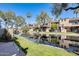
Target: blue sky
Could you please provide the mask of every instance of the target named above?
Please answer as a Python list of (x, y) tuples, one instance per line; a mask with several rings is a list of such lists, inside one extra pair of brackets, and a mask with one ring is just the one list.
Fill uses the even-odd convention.
[[(47, 12), (47, 13), (51, 18), (55, 18), (54, 17), (51, 13), (51, 4), (43, 3), (15, 3), (17, 4), (13, 3), (3, 3), (1, 4), (0, 2), (0, 10), (5, 11), (11, 10), (15, 12), (17, 16), (19, 15), (20, 16), (24, 16), (25, 18), (25, 15), (29, 12), (33, 13), (32, 14), (32, 17), (29, 19), (26, 18), (26, 22), (29, 23), (35, 23), (35, 19), (37, 15), (39, 15), (42, 10), (45, 10), (43, 11)], [(66, 12), (65, 11), (62, 13), (60, 17), (63, 18), (67, 18), (67, 17), (71, 18), (75, 17), (75, 13), (74, 15), (73, 12), (70, 10)], [(73, 4), (72, 6), (74, 6)]]

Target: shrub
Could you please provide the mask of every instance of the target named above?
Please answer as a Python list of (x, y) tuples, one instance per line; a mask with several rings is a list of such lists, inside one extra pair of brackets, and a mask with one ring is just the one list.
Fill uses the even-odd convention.
[(11, 41), (12, 39), (12, 38), (9, 32), (7, 31), (9, 30), (4, 29), (4, 33), (2, 34), (1, 41)]
[(56, 28), (57, 30), (58, 25), (56, 23), (52, 23), (51, 25), (51, 29), (55, 30)]
[(55, 38), (52, 38), (51, 41), (52, 42), (56, 44), (60, 43), (59, 42), (59, 39)]

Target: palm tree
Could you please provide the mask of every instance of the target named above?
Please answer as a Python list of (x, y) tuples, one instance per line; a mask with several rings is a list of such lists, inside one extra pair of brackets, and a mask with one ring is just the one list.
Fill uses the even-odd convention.
[(32, 13), (30, 12), (29, 11), (26, 15), (26, 16), (29, 20), (32, 16)]
[(52, 14), (56, 16), (57, 19), (59, 16), (62, 12), (62, 11), (66, 10), (64, 9), (68, 7), (68, 4), (66, 3), (53, 3), (55, 4), (51, 4), (53, 5), (52, 9), (51, 13), (52, 11)]
[(28, 12), (26, 16), (28, 17), (26, 18), (31, 18), (32, 17), (32, 13), (30, 12)]

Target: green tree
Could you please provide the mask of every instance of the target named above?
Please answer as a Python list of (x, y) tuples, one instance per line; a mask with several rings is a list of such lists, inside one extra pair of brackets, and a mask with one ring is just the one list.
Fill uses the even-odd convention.
[[(3, 21), (5, 18), (4, 12), (0, 10), (0, 17)], [(0, 21), (0, 28), (1, 26), (1, 19)]]
[(67, 3), (56, 3), (52, 4), (53, 8), (52, 6), (52, 12), (51, 10), (53, 16), (54, 15), (55, 15), (57, 19), (58, 17), (59, 19), (59, 17), (62, 12), (68, 5)]
[(9, 11), (5, 12), (5, 19), (4, 20), (6, 24), (5, 23), (6, 27), (11, 26), (13, 28), (14, 23), (16, 15), (15, 14), (13, 11)]
[(22, 27), (21, 28), (22, 32), (25, 34), (29, 31), (29, 29), (26, 25)]
[(6, 28), (8, 24), (13, 20), (14, 20), (15, 16), (15, 13), (13, 11), (9, 11), (5, 12), (0, 11), (0, 16), (5, 22), (5, 26)]
[(0, 18), (5, 19), (5, 17), (4, 12), (0, 10)]
[(37, 24), (41, 24), (41, 23), (40, 19), (41, 21), (39, 14), (36, 18), (36, 20)]
[(55, 15), (57, 19), (59, 17), (63, 11), (73, 10), (73, 11), (79, 8), (79, 3), (75, 3), (73, 4), (77, 6), (73, 7), (75, 6), (70, 6), (70, 4), (66, 3), (56, 3), (52, 4), (52, 12), (51, 10), (52, 15)]
[(15, 22), (16, 20), (16, 25), (19, 26), (23, 25), (25, 23), (25, 19), (21, 16), (17, 16)]
[(74, 15), (75, 13), (77, 18), (79, 12), (79, 8), (74, 10)]
[(25, 24), (25, 18), (21, 16), (16, 16), (15, 23), (16, 21), (16, 26), (15, 24), (17, 32), (19, 30), (20, 30), (19, 33), (20, 34), (22, 34), (22, 30), (21, 29)]
[[(5, 26), (6, 30), (8, 30), (8, 26), (11, 26), (13, 29), (13, 24), (12, 19), (13, 21), (15, 17), (15, 13), (13, 11), (9, 11), (5, 12), (0, 11), (0, 16), (4, 21), (5, 22)], [(9, 32), (13, 37), (13, 30), (10, 32)], [(6, 33), (5, 34), (6, 36)]]
[(52, 23), (51, 25), (51, 29), (53, 29), (54, 30), (58, 28), (58, 25), (56, 23)]
[(51, 19), (50, 18), (46, 12), (42, 11), (39, 16), (36, 17), (36, 22), (40, 24), (44, 24), (43, 25), (47, 23), (49, 23), (47, 22)]

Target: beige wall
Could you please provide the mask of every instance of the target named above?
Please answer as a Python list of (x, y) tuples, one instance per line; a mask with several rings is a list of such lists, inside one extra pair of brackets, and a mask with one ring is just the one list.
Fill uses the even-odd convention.
[[(59, 24), (61, 28), (61, 32), (67, 32), (67, 29), (64, 28), (75, 27), (79, 26), (78, 24), (73, 24), (68, 21), (73, 20), (71, 19), (63, 19), (65, 20), (61, 20), (60, 19)], [(63, 25), (63, 29), (62, 27)]]
[(46, 32), (49, 32), (50, 28), (48, 28), (47, 27)]
[[(65, 20), (60, 20), (60, 25), (62, 25), (66, 27), (69, 26), (67, 27), (71, 26), (69, 27), (75, 26), (79, 26), (79, 24), (75, 24), (69, 23), (70, 20), (74, 21), (71, 19), (63, 19)], [(75, 18), (75, 20), (76, 20), (76, 19)]]
[(69, 26), (73, 24), (69, 23), (69, 19), (64, 19), (66, 20), (60, 20), (59, 24), (65, 26)]

